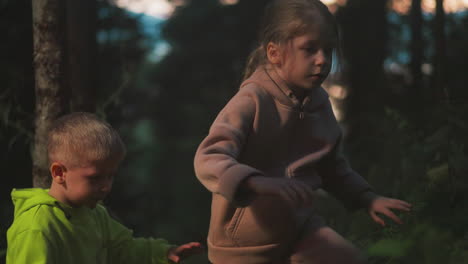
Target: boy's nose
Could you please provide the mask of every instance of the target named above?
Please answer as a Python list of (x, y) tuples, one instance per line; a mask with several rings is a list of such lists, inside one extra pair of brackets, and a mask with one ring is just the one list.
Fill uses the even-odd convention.
[(112, 188), (113, 181), (111, 178), (110, 180), (106, 180), (101, 186), (100, 191), (104, 193), (108, 193), (110, 192)]

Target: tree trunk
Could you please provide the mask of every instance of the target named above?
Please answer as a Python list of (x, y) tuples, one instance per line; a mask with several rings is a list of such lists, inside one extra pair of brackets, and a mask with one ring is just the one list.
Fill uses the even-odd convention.
[(344, 55), (348, 65), (345, 70), (349, 79), (349, 96), (346, 101), (345, 108), (345, 118), (349, 133), (366, 134), (369, 127), (362, 122), (361, 118), (379, 113), (383, 108), (386, 92), (383, 68), (383, 64), (386, 54), (387, 32), (386, 9), (387, 0), (350, 0), (342, 12), (337, 15), (343, 33)]
[(96, 14), (97, 6), (95, 0), (67, 0), (67, 7), (66, 5), (67, 15), (66, 21), (67, 27), (67, 66), (66, 71), (67, 81), (66, 83), (72, 95), (71, 102), (71, 111), (81, 111), (94, 112), (96, 107), (95, 102), (96, 65), (96, 40), (95, 36), (96, 32), (97, 15)]
[(412, 79), (412, 85), (409, 95), (410, 93), (408, 104), (418, 105), (413, 102), (425, 102), (425, 91), (423, 91), (423, 83), (422, 79), (423, 77), (421, 69), (423, 57), (423, 49), (422, 26), (422, 19), (421, 0), (412, 0), (412, 3), (410, 13), (411, 37), (410, 52), (411, 55), (410, 68)]
[(65, 91), (63, 83), (64, 61), (65, 54), (64, 47), (64, 17), (65, 13), (63, 0), (32, 0), (33, 24), (33, 36), (34, 58), (35, 82), (36, 105), (35, 132), (34, 145), (32, 149), (33, 169), (33, 187), (49, 187), (51, 180), (48, 172), (47, 143), (47, 133), (52, 121), (65, 112), (67, 108), (67, 94)]
[(445, 26), (445, 15), (443, 7), (443, 0), (436, 0), (436, 7), (435, 26), (434, 24), (435, 32), (434, 34), (436, 47), (435, 52), (435, 69), (433, 78), (434, 78), (433, 84), (434, 86), (431, 92), (431, 101), (435, 102), (439, 101), (443, 99), (448, 100), (449, 98), (449, 93), (446, 87), (446, 79), (444, 70), (445, 66), (446, 54), (446, 40), (444, 28)]

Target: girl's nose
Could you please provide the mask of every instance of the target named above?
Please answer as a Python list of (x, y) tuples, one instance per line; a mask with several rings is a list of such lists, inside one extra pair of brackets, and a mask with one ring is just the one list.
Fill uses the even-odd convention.
[(318, 66), (320, 66), (326, 63), (327, 59), (327, 58), (323, 49), (319, 49), (316, 54), (315, 59), (315, 64)]

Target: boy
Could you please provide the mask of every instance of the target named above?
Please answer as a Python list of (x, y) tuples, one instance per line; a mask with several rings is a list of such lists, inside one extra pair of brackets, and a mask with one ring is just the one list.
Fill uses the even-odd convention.
[(104, 207), (98, 203), (110, 192), (113, 179), (119, 164), (125, 156), (125, 147), (116, 131), (107, 123), (88, 113), (73, 113), (58, 119), (53, 125), (48, 136), (48, 153), (52, 183), (49, 191), (37, 188), (12, 191), (12, 198), (15, 205), (15, 219), (7, 234), (7, 264), (40, 263), (94, 264), (107, 263), (167, 263), (171, 261), (178, 263), (183, 258), (201, 252), (203, 248), (199, 242), (193, 242), (176, 247), (170, 246), (164, 239), (140, 238), (133, 238), (131, 231), (110, 217)]

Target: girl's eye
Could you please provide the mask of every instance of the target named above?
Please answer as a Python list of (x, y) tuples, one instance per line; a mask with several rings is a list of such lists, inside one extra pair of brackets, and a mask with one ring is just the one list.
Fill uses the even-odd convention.
[[(313, 47), (305, 47), (303, 49), (307, 56), (311, 56), (315, 54), (319, 51), (319, 48)], [(328, 57), (332, 56), (333, 50), (333, 48), (331, 47), (330, 47), (321, 48), (321, 49), (324, 55)]]
[(310, 54), (311, 54), (315, 53), (317, 50), (315, 47), (307, 47), (303, 48), (304, 51)]

